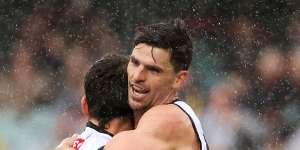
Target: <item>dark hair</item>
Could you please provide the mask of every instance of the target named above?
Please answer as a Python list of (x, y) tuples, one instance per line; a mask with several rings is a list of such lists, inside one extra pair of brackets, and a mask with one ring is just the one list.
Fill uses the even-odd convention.
[(132, 111), (128, 103), (128, 82), (126, 68), (128, 63), (128, 59), (126, 56), (114, 54), (110, 54), (103, 57), (99, 60), (95, 62), (86, 74), (84, 84), (85, 92), (89, 109), (89, 115), (94, 118), (98, 119), (100, 123), (99, 126), (105, 129), (105, 125), (112, 119), (116, 117), (128, 117), (132, 116)]
[(167, 49), (170, 51), (171, 57), (171, 64), (173, 65), (175, 72), (177, 72), (181, 70), (188, 70), (189, 67), (192, 59), (192, 42), (188, 34), (186, 29), (185, 29), (183, 21), (177, 19), (169, 23), (160, 23), (143, 26), (136, 28), (136, 32), (134, 40), (134, 46), (135, 46), (141, 43), (144, 43), (154, 47), (162, 48)]

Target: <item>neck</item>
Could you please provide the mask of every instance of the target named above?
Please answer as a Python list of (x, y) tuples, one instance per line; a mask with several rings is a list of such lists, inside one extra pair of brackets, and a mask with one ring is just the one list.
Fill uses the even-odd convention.
[(161, 99), (157, 105), (170, 104), (171, 103), (178, 98), (178, 94), (177, 90), (174, 89), (172, 90), (162, 99), (160, 98)]
[[(120, 132), (122, 131), (129, 130), (133, 129), (133, 121), (131, 119), (127, 118), (123, 118), (117, 117), (119, 118), (114, 118), (108, 122), (105, 126), (105, 129), (102, 129), (114, 135), (115, 135)], [(97, 119), (93, 118), (91, 118), (88, 120), (94, 124), (99, 127), (99, 123), (100, 123)]]
[(146, 111), (142, 110), (144, 111), (135, 110), (137, 111), (134, 111), (134, 128), (136, 128), (139, 121), (142, 116)]
[(89, 121), (93, 123), (94, 125), (99, 126), (99, 121), (98, 120), (93, 118), (89, 118)]
[(118, 117), (120, 118), (115, 118), (108, 122), (109, 123), (105, 126), (108, 128), (104, 129), (111, 133), (115, 135), (120, 132), (122, 131), (129, 130), (133, 129), (133, 123), (131, 119), (127, 118), (122, 118)]

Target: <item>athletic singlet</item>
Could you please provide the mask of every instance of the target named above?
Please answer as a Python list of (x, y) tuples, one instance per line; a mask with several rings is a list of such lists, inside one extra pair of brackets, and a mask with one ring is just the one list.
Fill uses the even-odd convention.
[(186, 115), (187, 113), (187, 115), (191, 121), (193, 126), (193, 128), (198, 138), (200, 145), (200, 150), (209, 150), (209, 148), (205, 138), (204, 135), (200, 120), (199, 120), (197, 116), (191, 107), (186, 103), (180, 100), (176, 100), (176, 101), (172, 103), (179, 107)]
[(102, 129), (90, 122), (87, 122), (86, 127), (83, 133), (80, 134), (73, 144), (73, 147), (77, 150), (96, 150), (103, 146), (110, 140), (111, 140), (113, 135), (107, 131), (103, 129)]

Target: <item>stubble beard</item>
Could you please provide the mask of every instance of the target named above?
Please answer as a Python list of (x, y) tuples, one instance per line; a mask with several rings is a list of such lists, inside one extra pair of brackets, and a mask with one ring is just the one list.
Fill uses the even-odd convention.
[(134, 112), (145, 112), (149, 109), (151, 108), (148, 103), (137, 103), (133, 101), (131, 101), (130, 99), (129, 104), (131, 108)]

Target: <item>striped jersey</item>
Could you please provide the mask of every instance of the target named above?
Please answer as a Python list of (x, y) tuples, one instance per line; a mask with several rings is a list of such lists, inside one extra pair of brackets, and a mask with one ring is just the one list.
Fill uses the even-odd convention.
[(103, 129), (102, 129), (90, 122), (88, 122), (84, 131), (78, 137), (73, 144), (73, 147), (77, 150), (96, 150), (103, 146), (110, 140), (111, 140), (113, 135), (107, 131)]
[(199, 119), (193, 110), (188, 104), (183, 101), (179, 100), (176, 100), (176, 101), (172, 103), (175, 104), (177, 106), (188, 116), (192, 123), (194, 131), (196, 134), (198, 138), (198, 140), (200, 144), (200, 150), (209, 150), (209, 149), (208, 145), (204, 136), (204, 134), (201, 123)]

